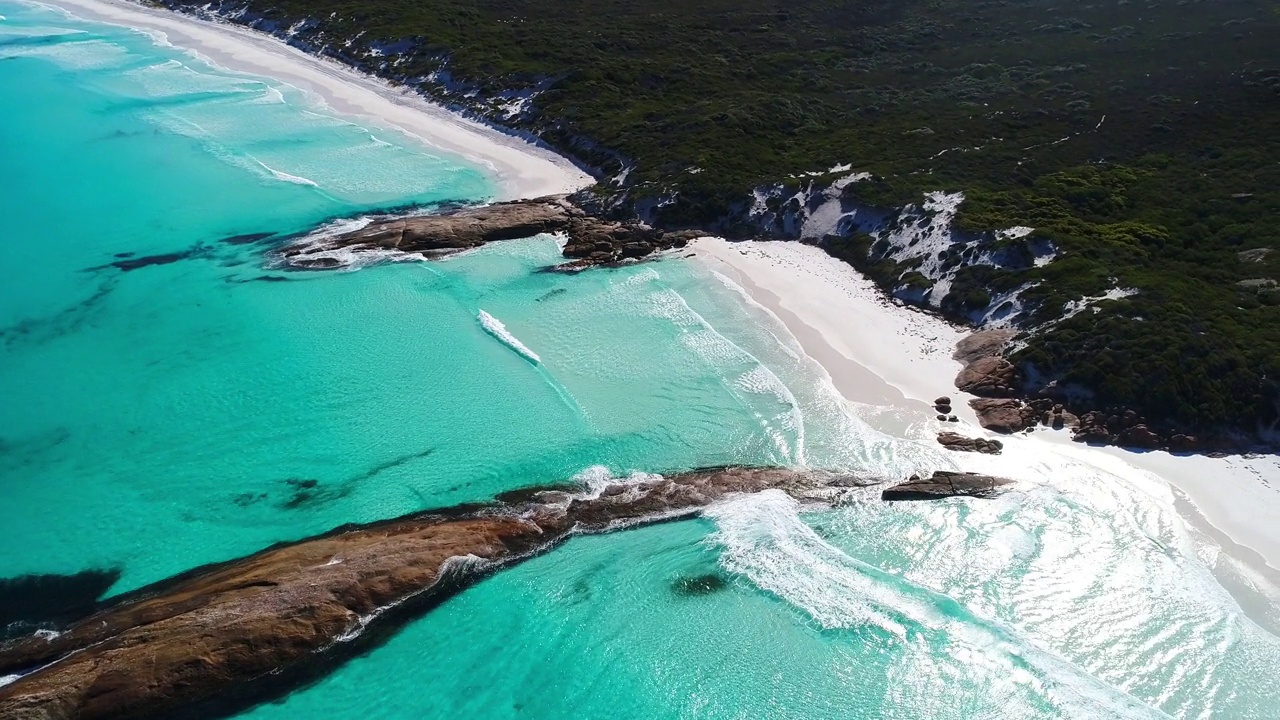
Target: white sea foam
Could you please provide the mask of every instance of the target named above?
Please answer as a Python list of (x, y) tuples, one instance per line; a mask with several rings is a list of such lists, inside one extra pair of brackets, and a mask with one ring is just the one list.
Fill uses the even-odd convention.
[(0, 676), (0, 687), (7, 685), (14, 682), (22, 676), (15, 674), (11, 674), (7, 675)]
[(453, 556), (445, 559), (441, 564), (435, 582), (422, 589), (395, 602), (375, 608), (367, 614), (356, 615), (353, 623), (343, 633), (339, 634), (329, 646), (339, 643), (349, 642), (358, 638), (369, 624), (387, 611), (398, 606), (435, 586), (441, 579), (453, 573), (462, 572), (481, 572), (493, 562), (474, 554), (469, 553), (465, 555)]
[(854, 559), (825, 541), (799, 518), (799, 502), (778, 490), (736, 497), (709, 507), (705, 513), (716, 521), (718, 530), (711, 539), (723, 548), (721, 563), (730, 571), (744, 575), (755, 584), (804, 610), (824, 627), (845, 629), (871, 626), (891, 636), (904, 652), (903, 662), (954, 663), (970, 672), (987, 674), (987, 682), (1011, 695), (1028, 693), (1058, 708), (1067, 717), (1151, 718), (1164, 715), (1094, 677), (1068, 661), (1036, 647), (999, 622), (973, 615), (947, 597), (915, 585)]
[(43, 45), (14, 45), (0, 47), (0, 59), (19, 57), (35, 57), (50, 61), (67, 70), (99, 70), (120, 65), (128, 56), (128, 52), (121, 46), (102, 40), (87, 40)]
[(278, 170), (269, 166), (256, 158), (250, 156), (253, 161), (269, 172), (272, 176), (281, 181), (319, 188), (318, 184), (310, 179)]
[[(648, 314), (668, 320), (681, 331), (680, 343), (706, 362), (730, 372), (734, 366), (744, 367), (743, 372), (725, 386), (759, 421), (764, 432), (770, 439), (783, 462), (802, 467), (807, 465), (803, 411), (790, 390), (760, 359), (720, 332), (704, 317), (692, 308), (681, 294), (670, 288), (661, 288), (648, 295), (646, 307)], [(621, 288), (658, 279), (658, 274), (650, 268), (619, 284)], [(760, 394), (772, 396), (777, 400), (778, 408), (767, 408), (745, 398), (743, 394)]]
[(540, 357), (509, 332), (502, 322), (483, 310), (479, 310), (477, 317), (480, 323), (487, 332), (521, 355), (535, 363), (541, 363)]

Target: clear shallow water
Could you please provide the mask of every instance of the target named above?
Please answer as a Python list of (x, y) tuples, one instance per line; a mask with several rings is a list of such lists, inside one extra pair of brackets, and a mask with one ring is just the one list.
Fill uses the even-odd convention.
[[(221, 243), (229, 234), (300, 230), (329, 217), (392, 205), (484, 198), (492, 191), (484, 174), (381, 131), (332, 117), (287, 87), (214, 69), (123, 29), (72, 21), (51, 10), (0, 0), (0, 211), (0, 576), (119, 566), (118, 593), (188, 568), (336, 526), (487, 497), (513, 487), (558, 481), (598, 464), (616, 474), (724, 463), (799, 463), (890, 476), (955, 463), (932, 446), (879, 434), (861, 419), (884, 416), (840, 401), (782, 329), (705, 270), (679, 259), (570, 277), (535, 272), (559, 257), (551, 238), (505, 243), (440, 263), (391, 265), (265, 281), (260, 247)], [(479, 584), (315, 685), (245, 717), (570, 717), (1021, 718), (1150, 716), (1144, 702), (1177, 717), (1275, 718), (1280, 643), (1245, 617), (1200, 562), (1163, 486), (1140, 477), (1114, 477), (1056, 457), (966, 458), (1030, 481), (1000, 501), (891, 505), (870, 501), (807, 514), (773, 493), (724, 504), (699, 520), (577, 540)], [(199, 247), (190, 259), (128, 271), (102, 267), (119, 253), (170, 254)], [(726, 583), (710, 594), (681, 593), (679, 581), (711, 573)], [(896, 417), (912, 439), (928, 439), (924, 423)]]

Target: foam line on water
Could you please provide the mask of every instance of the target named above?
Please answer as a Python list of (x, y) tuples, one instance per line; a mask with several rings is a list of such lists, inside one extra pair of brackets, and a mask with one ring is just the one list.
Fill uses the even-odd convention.
[(908, 658), (919, 653), (948, 659), (955, 665), (989, 673), (992, 684), (1007, 683), (1010, 690), (1028, 692), (1061, 711), (1063, 717), (1159, 718), (1168, 717), (1086, 672), (1069, 661), (1026, 642), (1012, 629), (974, 614), (953, 599), (914, 584), (859, 561), (826, 542), (799, 518), (800, 503), (780, 491), (773, 490), (742, 496), (710, 506), (704, 513), (715, 521), (719, 530), (710, 539), (722, 547), (722, 566), (801, 609), (825, 628), (846, 629), (871, 626), (882, 631), (905, 650)]
[(482, 309), (478, 311), (477, 318), (484, 329), (491, 335), (527, 359), (540, 365), (541, 361), (539, 356), (508, 331), (502, 322)]
[[(649, 307), (653, 314), (670, 321), (683, 332), (682, 343), (709, 363), (720, 364), (736, 361), (752, 365), (750, 369), (732, 379), (725, 378), (725, 386), (734, 397), (756, 415), (766, 433), (770, 435), (778, 451), (789, 463), (802, 467), (807, 466), (804, 414), (794, 395), (784, 382), (756, 356), (720, 332), (702, 315), (693, 309), (682, 295), (666, 286), (649, 296)], [(774, 396), (779, 404), (788, 408), (786, 412), (774, 418), (767, 418), (742, 397), (742, 393)], [(660, 275), (650, 267), (619, 284), (623, 288), (660, 280)], [(786, 437), (772, 427), (774, 420), (794, 434), (794, 443), (788, 443)]]
[(790, 360), (800, 365), (792, 377), (802, 378), (808, 385), (804, 387), (805, 408), (830, 426), (832, 436), (842, 438), (839, 460), (832, 456), (831, 448), (819, 445), (818, 452), (826, 467), (836, 467), (860, 475), (871, 477), (904, 477), (927, 474), (939, 469), (956, 469), (955, 460), (933, 444), (931, 434), (924, 443), (893, 436), (873, 427), (860, 409), (861, 405), (846, 400), (836, 388), (832, 377), (822, 365), (806, 353), (803, 347), (787, 326), (772, 310), (755, 300), (745, 288), (727, 276), (713, 269), (708, 269), (707, 273), (735, 296), (735, 300), (756, 313), (751, 326), (760, 328)]
[(319, 188), (318, 184), (310, 179), (278, 170), (269, 166), (256, 158), (248, 156), (255, 162), (270, 173), (277, 179), (285, 182)]

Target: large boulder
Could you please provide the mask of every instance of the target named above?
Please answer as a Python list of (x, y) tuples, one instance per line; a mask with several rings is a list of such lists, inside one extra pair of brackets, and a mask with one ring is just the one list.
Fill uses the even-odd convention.
[(1159, 436), (1144, 424), (1138, 424), (1126, 429), (1121, 435), (1120, 439), (1122, 445), (1129, 447), (1140, 449), (1159, 449), (1161, 442)]
[(955, 379), (955, 385), (960, 390), (980, 397), (995, 398), (1008, 398), (1017, 395), (1018, 379), (1017, 367), (1004, 358), (992, 356), (978, 359), (966, 366)]
[(1017, 432), (1034, 423), (1034, 418), (1030, 416), (1035, 412), (1017, 399), (998, 399), (980, 398), (969, 401), (971, 408), (976, 412), (980, 425), (986, 429), (1002, 433), (1012, 433)]
[(944, 471), (937, 471), (930, 478), (924, 479), (915, 476), (905, 482), (882, 491), (882, 500), (891, 501), (904, 501), (929, 500), (947, 497), (962, 496), (982, 498), (989, 498), (999, 495), (1013, 481), (1002, 478), (974, 473), (967, 473)]
[(993, 329), (976, 332), (960, 340), (957, 344), (953, 358), (967, 365), (981, 358), (999, 355), (1016, 332), (1009, 329)]
[(1107, 426), (1107, 417), (1099, 411), (1090, 411), (1079, 418), (1079, 424), (1073, 434), (1073, 440), (1093, 444), (1105, 444), (1111, 442), (1112, 435)]

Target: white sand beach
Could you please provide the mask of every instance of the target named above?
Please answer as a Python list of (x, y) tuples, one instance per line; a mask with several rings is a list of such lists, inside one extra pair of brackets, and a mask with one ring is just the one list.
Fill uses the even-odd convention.
[(941, 319), (892, 302), (856, 270), (815, 247), (795, 242), (731, 242), (706, 237), (693, 244), (699, 258), (743, 287), (754, 300), (777, 316), (788, 328), (805, 351), (828, 371), (837, 390), (850, 401), (875, 405), (889, 404), (932, 417), (931, 401), (937, 396), (950, 395), (962, 423), (936, 423), (937, 430), (951, 429), (972, 436), (999, 438), (1007, 445), (1001, 462), (958, 453), (956, 461), (977, 471), (1016, 463), (1044, 465), (1043, 458), (1054, 457), (1066, 462), (1085, 462), (1105, 472), (1142, 482), (1157, 477), (1172, 488), (1180, 515), (1189, 526), (1213, 540), (1237, 566), (1234, 573), (1276, 583), (1280, 575), (1280, 459), (1273, 457), (1239, 457), (1174, 456), (1164, 452), (1134, 452), (1116, 448), (1091, 447), (1072, 442), (1067, 432), (1041, 429), (1026, 435), (1001, 436), (982, 430), (966, 404), (969, 397), (956, 391), (952, 382), (961, 365), (950, 357), (955, 343), (968, 332)]
[(495, 177), (500, 188), (498, 200), (506, 200), (572, 192), (594, 182), (591, 176), (554, 152), (481, 123), (468, 120), (405, 89), (400, 89), (343, 65), (307, 54), (268, 35), (237, 26), (203, 21), (164, 9), (148, 7), (124, 0), (50, 0), (44, 3), (82, 18), (130, 27), (150, 34), (224, 69), (273, 78), (302, 90), (337, 114), (398, 130), (434, 148), (461, 157), (488, 169)]

